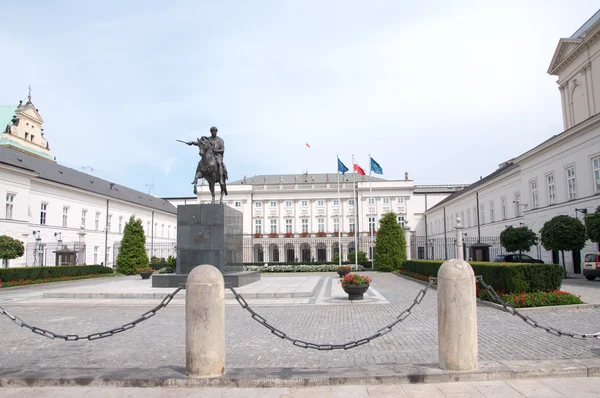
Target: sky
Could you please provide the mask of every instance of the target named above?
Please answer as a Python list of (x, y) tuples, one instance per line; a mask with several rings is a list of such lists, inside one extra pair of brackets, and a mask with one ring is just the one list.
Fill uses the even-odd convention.
[(494, 171), (500, 163), (517, 156), (563, 130), (557, 77), (546, 73), (560, 37), (569, 37), (598, 10), (598, 0), (470, 0), (433, 1), (365, 0), (147, 1), (34, 1), (5, 3), (0, 33), (4, 57), (1, 67), (0, 105), (16, 105), (32, 89), (32, 98), (44, 121), (45, 136), (58, 163), (134, 189), (162, 197), (192, 196), (191, 184), (199, 156), (197, 148), (178, 143), (209, 134), (210, 126), (217, 126), (225, 144), (225, 159), (231, 181), (262, 174), (337, 173), (337, 155), (352, 170), (352, 156), (368, 172), (370, 155), (382, 166), (385, 179), (403, 179), (406, 171), (415, 184), (469, 184)]

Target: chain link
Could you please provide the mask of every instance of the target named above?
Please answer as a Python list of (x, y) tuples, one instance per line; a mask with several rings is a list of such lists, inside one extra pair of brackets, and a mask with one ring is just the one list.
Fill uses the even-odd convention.
[(539, 323), (530, 317), (523, 314), (514, 307), (500, 298), (500, 297), (490, 284), (489, 286), (484, 280), (482, 276), (477, 276), (476, 279), (490, 295), (492, 299), (504, 307), (505, 310), (514, 316), (517, 316), (532, 327), (541, 329), (555, 336), (566, 336), (580, 339), (595, 338), (600, 340), (600, 332), (588, 334), (573, 332), (567, 332), (551, 327), (543, 325)]
[(435, 283), (435, 278), (431, 278), (425, 289), (420, 290), (410, 307), (397, 316), (395, 321), (380, 329), (374, 334), (368, 337), (358, 340), (343, 344), (319, 344), (308, 342), (290, 337), (285, 333), (269, 324), (267, 320), (252, 310), (246, 301), (233, 287), (229, 287), (235, 298), (243, 309), (245, 309), (250, 313), (252, 318), (271, 331), (275, 335), (280, 338), (290, 341), (293, 345), (298, 347), (315, 349), (320, 351), (339, 350), (343, 349), (348, 350), (363, 345), (392, 331), (393, 327), (404, 320), (411, 315), (411, 310), (417, 305), (421, 303), (431, 285)]
[(56, 339), (68, 341), (88, 340), (90, 341), (110, 337), (133, 328), (138, 324), (151, 318), (156, 315), (157, 312), (168, 305), (177, 293), (186, 287), (181, 286), (163, 299), (157, 306), (141, 315), (141, 317), (120, 327), (104, 332), (90, 334), (86, 336), (80, 336), (75, 334), (67, 335), (62, 335), (34, 326), (29, 325), (19, 318), (11, 314), (0, 306), (0, 314), (4, 315), (21, 327), (27, 328), (36, 334), (52, 339)]

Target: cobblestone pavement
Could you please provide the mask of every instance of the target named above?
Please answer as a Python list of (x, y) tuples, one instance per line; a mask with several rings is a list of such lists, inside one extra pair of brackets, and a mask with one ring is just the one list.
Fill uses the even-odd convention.
[(364, 398), (373, 397), (426, 398), (452, 398), (461, 397), (484, 398), (540, 397), (549, 398), (572, 397), (600, 397), (600, 377), (588, 377), (586, 378), (560, 378), (527, 380), (485, 381), (427, 384), (377, 385), (352, 385), (299, 388), (220, 388), (187, 389), (183, 388), (131, 388), (85, 387), (0, 388), (0, 398), (24, 398), (28, 397), (53, 398), (83, 397), (88, 398), (124, 397), (135, 398), (191, 398), (202, 397), (279, 398), (332, 398), (336, 397), (343, 398), (349, 397)]
[[(397, 325), (392, 332), (366, 345), (349, 350), (318, 351), (296, 347), (287, 341), (279, 339), (255, 321), (239, 306), (226, 306), (226, 361), (229, 368), (281, 368), (292, 367), (321, 368), (394, 364), (436, 363), (438, 358), (437, 337), (437, 304), (436, 291), (432, 289), (409, 318)], [(68, 342), (51, 340), (22, 329), (5, 317), (0, 319), (0, 332), (3, 344), (0, 366), (4, 371), (12, 369), (56, 367), (144, 368), (179, 366), (185, 365), (185, 306), (174, 304), (160, 311), (156, 316), (126, 332), (102, 340)], [(289, 335), (310, 342), (339, 344), (368, 336), (388, 324), (411, 303), (423, 284), (390, 274), (369, 273), (378, 292), (388, 300), (390, 304), (338, 305), (259, 306), (257, 312)], [(585, 358), (600, 357), (600, 341), (556, 337), (528, 325), (518, 318), (490, 307), (480, 305), (478, 309), (479, 355), (480, 361)], [(14, 301), (1, 304), (4, 308), (29, 323), (61, 334), (102, 332), (134, 320), (149, 308), (124, 301), (118, 305), (80, 300), (67, 303), (49, 300), (47, 305)], [(560, 329), (590, 333), (600, 331), (600, 309), (544, 310), (529, 314), (536, 320)]]

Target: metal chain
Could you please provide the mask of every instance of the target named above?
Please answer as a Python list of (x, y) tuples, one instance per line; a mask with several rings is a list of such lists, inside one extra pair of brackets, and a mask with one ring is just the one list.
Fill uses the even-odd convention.
[(90, 334), (86, 336), (80, 336), (75, 334), (67, 335), (62, 335), (45, 329), (30, 325), (18, 317), (11, 314), (0, 306), (0, 314), (4, 315), (21, 327), (24, 327), (31, 330), (32, 332), (51, 339), (61, 339), (66, 341), (93, 340), (109, 337), (133, 328), (140, 323), (147, 320), (155, 315), (161, 309), (166, 307), (180, 290), (184, 289), (184, 287), (180, 286), (173, 292), (165, 297), (159, 305), (141, 315), (139, 318), (134, 321), (117, 328), (104, 332)]
[(505, 310), (515, 316), (517, 316), (532, 327), (542, 329), (551, 334), (557, 336), (568, 336), (574, 338), (584, 339), (593, 337), (600, 340), (600, 332), (596, 333), (588, 333), (588, 334), (573, 332), (567, 332), (551, 327), (543, 325), (532, 319), (532, 318), (522, 314), (514, 307), (500, 298), (500, 297), (490, 284), (489, 286), (484, 280), (482, 276), (477, 276), (476, 279), (490, 295), (492, 299), (503, 306)]
[(431, 285), (435, 282), (435, 278), (431, 278), (426, 287), (419, 292), (409, 307), (396, 317), (396, 320), (385, 327), (380, 329), (373, 335), (358, 340), (343, 344), (319, 344), (308, 342), (298, 339), (293, 338), (268, 323), (266, 319), (259, 315), (253, 310), (250, 307), (246, 301), (233, 287), (229, 287), (239, 304), (250, 313), (252, 318), (268, 329), (279, 338), (290, 341), (294, 345), (303, 348), (309, 348), (324, 351), (340, 349), (346, 350), (363, 345), (392, 331), (392, 328), (410, 316), (413, 308), (421, 303)]

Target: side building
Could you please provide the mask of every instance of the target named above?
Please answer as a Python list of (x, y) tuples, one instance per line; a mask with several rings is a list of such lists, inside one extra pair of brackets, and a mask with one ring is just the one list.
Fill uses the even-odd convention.
[[(228, 194), (225, 198), (225, 203), (243, 213), (244, 249), (244, 262), (317, 262), (331, 261), (341, 248), (342, 258), (347, 259), (349, 253), (357, 249), (366, 253), (371, 258), (371, 231), (376, 235), (381, 217), (388, 212), (396, 212), (398, 223), (416, 233), (420, 233), (421, 218), (427, 208), (435, 205), (464, 185), (446, 185), (422, 186), (416, 185), (406, 176), (404, 180), (389, 180), (373, 177), (369, 183), (369, 177), (349, 174), (340, 175), (339, 194), (336, 174), (305, 174), (291, 175), (259, 175), (228, 183)], [(211, 202), (211, 196), (207, 185), (200, 185), (197, 197), (165, 198), (175, 206)]]
[[(548, 74), (558, 76), (565, 130), (524, 153), (501, 164), (493, 173), (450, 196), (425, 212), (423, 220), (428, 230), (427, 236), (419, 236), (413, 245), (426, 246), (426, 258), (444, 259), (455, 257), (454, 232), (457, 216), (463, 220), (467, 256), (477, 260), (492, 259), (503, 250), (499, 245), (499, 235), (506, 227), (526, 225), (538, 234), (544, 223), (558, 215), (567, 215), (581, 219), (586, 212), (593, 212), (600, 204), (600, 10), (571, 36), (560, 40), (548, 70)], [(559, 263), (558, 252), (548, 252), (540, 244), (528, 254), (545, 262)], [(581, 273), (581, 252), (577, 251), (565, 258), (567, 269), (570, 273)], [(583, 253), (599, 250), (593, 242), (588, 241)], [(487, 257), (485, 247), (489, 247)]]
[(64, 264), (103, 264), (113, 266), (117, 256), (124, 227), (131, 215), (142, 220), (146, 235), (146, 249), (149, 256), (165, 257), (175, 254), (176, 220), (176, 208), (167, 201), (96, 177), (58, 164), (50, 152), (48, 141), (44, 138), (43, 121), (30, 97), (24, 105), (21, 100), (18, 106), (0, 106), (0, 146), (0, 196), (5, 202), (0, 208), (0, 235), (6, 235), (24, 242), (26, 251), (22, 257), (2, 263), (1, 267), (32, 266), (52, 266)]

